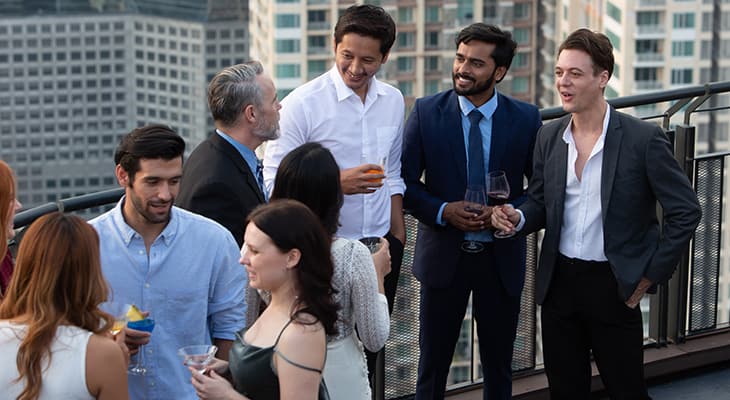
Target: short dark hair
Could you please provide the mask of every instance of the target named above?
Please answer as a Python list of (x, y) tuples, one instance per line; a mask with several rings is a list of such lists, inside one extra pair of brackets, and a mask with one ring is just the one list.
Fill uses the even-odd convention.
[[(270, 238), (276, 247), (284, 253), (297, 248), (302, 255), (295, 269), (297, 294), (291, 317), (295, 318), (301, 313), (310, 314), (322, 323), (328, 335), (336, 334), (337, 311), (339, 307), (333, 297), (335, 290), (332, 285), (334, 266), (331, 254), (331, 241), (318, 218), (307, 206), (295, 200), (287, 199), (279, 199), (257, 207), (248, 215), (248, 222), (253, 224)], [(296, 318), (299, 322), (307, 324), (306, 319)]]
[(613, 54), (613, 47), (609, 38), (603, 33), (592, 31), (586, 28), (580, 28), (570, 34), (559, 46), (558, 57), (563, 50), (579, 50), (588, 54), (592, 61), (594, 72), (594, 76), (605, 70), (611, 78), (615, 62)]
[(140, 170), (140, 159), (158, 159), (171, 160), (178, 157), (182, 158), (185, 150), (185, 143), (182, 137), (166, 125), (153, 124), (137, 128), (133, 130), (122, 138), (115, 152), (114, 159), (116, 165), (120, 165), (125, 172), (129, 175), (130, 180), (134, 180), (135, 173)]
[(310, 142), (302, 145), (291, 151), (282, 159), (275, 178), (271, 200), (287, 198), (297, 200), (308, 206), (319, 218), (329, 234), (334, 236), (338, 229), (340, 212), (344, 199), (340, 181), (340, 172), (339, 167), (331, 152), (320, 144), (315, 142)]
[(263, 93), (255, 78), (264, 72), (262, 64), (258, 61), (250, 61), (248, 62), (229, 66), (216, 74), (208, 85), (208, 105), (214, 121), (221, 123), (224, 128), (234, 126), (239, 119), (244, 108), (249, 105), (253, 105), (259, 110), (263, 104)]
[(468, 44), (470, 41), (475, 40), (496, 45), (491, 55), (496, 67), (503, 67), (509, 69), (516, 50), (517, 44), (512, 38), (511, 32), (503, 31), (495, 26), (482, 23), (474, 23), (461, 30), (455, 39), (455, 43), (457, 47), (462, 43)]
[(334, 34), (335, 44), (337, 45), (342, 42), (344, 36), (349, 33), (354, 33), (359, 35), (373, 38), (380, 41), (380, 52), (384, 57), (388, 54), (395, 40), (396, 32), (396, 26), (394, 21), (390, 15), (381, 7), (367, 4), (355, 5), (348, 7), (339, 18), (335, 27)]

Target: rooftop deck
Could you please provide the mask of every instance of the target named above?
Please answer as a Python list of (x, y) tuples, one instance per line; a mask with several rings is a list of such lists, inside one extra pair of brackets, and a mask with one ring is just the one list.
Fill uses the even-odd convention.
[[(661, 124), (675, 143), (675, 156), (693, 183), (703, 210), (703, 217), (686, 257), (680, 264), (672, 280), (646, 302), (646, 329), (645, 374), (651, 385), (651, 394), (656, 399), (730, 399), (730, 325), (725, 311), (719, 311), (720, 277), (728, 268), (722, 244), (723, 216), (726, 182), (725, 161), (730, 152), (695, 156), (695, 126), (690, 124), (692, 116), (699, 112), (717, 112), (720, 108), (698, 108), (711, 96), (730, 92), (730, 81), (610, 100), (615, 109), (670, 102), (665, 112), (648, 118), (661, 118)], [(383, 384), (376, 393), (378, 399), (411, 398), (414, 391), (418, 354), (418, 307), (418, 283), (409, 272), (412, 264), (416, 225), (414, 218), (408, 217), (408, 239), (391, 328), (391, 336), (386, 347), (385, 368), (380, 380)], [(533, 300), (534, 278), (540, 236), (534, 235), (528, 239), (527, 270), (513, 364), (515, 374), (513, 389), (514, 399), (547, 399), (547, 383), (541, 365), (538, 313)], [(481, 399), (481, 382), (479, 376), (477, 342), (474, 325), (468, 315), (463, 326), (463, 333), (452, 369), (453, 378), (447, 394), (448, 399)], [(15, 227), (25, 226), (42, 214), (57, 210), (73, 211), (115, 202), (124, 191), (118, 188), (44, 205), (18, 214), (15, 221)], [(560, 109), (541, 110), (544, 119), (556, 118), (563, 113)], [(593, 381), (596, 399), (602, 399), (600, 378), (596, 375)], [(681, 111), (684, 117), (681, 123), (670, 123), (672, 116)]]

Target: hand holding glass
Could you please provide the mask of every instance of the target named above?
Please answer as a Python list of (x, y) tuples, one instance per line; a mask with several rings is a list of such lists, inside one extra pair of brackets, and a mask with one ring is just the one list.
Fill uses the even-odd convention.
[[(387, 157), (378, 157), (377, 162), (373, 161), (372, 163), (374, 164), (378, 164), (380, 167), (380, 169), (370, 169), (366, 171), (365, 172), (365, 173), (370, 174), (381, 174), (385, 175), (385, 170), (387, 161)], [(369, 179), (368, 181), (370, 182), (381, 183), (383, 179), (379, 179)]]
[(178, 350), (178, 354), (183, 358), (183, 362), (185, 366), (191, 367), (202, 374), (213, 359), (218, 349), (216, 345), (191, 345), (183, 347)]
[[(506, 203), (510, 194), (510, 187), (506, 175), (504, 171), (493, 171), (488, 173), (487, 180), (488, 185), (487, 188), (487, 195), (492, 199), (495, 206), (500, 206)], [(507, 233), (502, 231), (495, 231), (493, 234), (495, 238), (508, 238), (514, 235), (514, 232)]]
[[(128, 328), (140, 331), (148, 332), (152, 332), (154, 328), (155, 324), (154, 319), (146, 318), (141, 320), (135, 321), (130, 321), (126, 324)], [(134, 375), (145, 375), (148, 370), (144, 363), (144, 352), (142, 348), (144, 346), (140, 346), (140, 348), (137, 354), (137, 360), (136, 364), (130, 366), (128, 373)]]
[[(467, 212), (479, 215), (483, 213), (486, 206), (486, 200), (484, 187), (480, 185), (468, 185), (464, 198), (465, 205), (464, 210)], [(483, 250), (483, 244), (476, 241), (468, 240), (463, 242), (461, 247), (463, 251), (473, 253), (479, 252)]]

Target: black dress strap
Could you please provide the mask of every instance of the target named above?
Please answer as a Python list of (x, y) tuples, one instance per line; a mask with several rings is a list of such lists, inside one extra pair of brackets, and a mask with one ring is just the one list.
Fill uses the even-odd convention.
[[(314, 372), (322, 374), (322, 370), (306, 366), (298, 363), (288, 358), (282, 353), (278, 350), (277, 346), (280, 339), (284, 331), (294, 320), (292, 317), (284, 326), (279, 333), (273, 347), (274, 352), (285, 361), (292, 365), (305, 370)], [(325, 358), (326, 360), (326, 353)]]

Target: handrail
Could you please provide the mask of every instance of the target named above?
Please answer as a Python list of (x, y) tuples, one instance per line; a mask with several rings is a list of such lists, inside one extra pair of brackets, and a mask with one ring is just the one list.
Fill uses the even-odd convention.
[[(14, 228), (25, 227), (44, 214), (55, 211), (76, 211), (116, 202), (124, 193), (124, 188), (115, 188), (60, 200), (54, 203), (49, 203), (26, 210), (17, 214), (14, 220)], [(608, 103), (617, 109), (676, 100), (721, 93), (730, 92), (730, 81), (723, 81), (662, 91), (641, 94), (609, 99)], [(567, 113), (561, 107), (553, 107), (540, 110), (542, 120), (549, 120), (559, 118)], [(699, 113), (704, 110), (694, 110)]]
[(56, 202), (47, 203), (18, 213), (14, 219), (14, 227), (17, 229), (29, 225), (38, 218), (48, 213), (59, 211), (66, 212), (83, 210), (89, 208), (104, 205), (118, 201), (124, 193), (124, 188), (115, 188), (102, 191), (90, 193), (75, 197), (60, 200)]
[[(692, 97), (702, 96), (708, 94), (715, 94), (719, 93), (730, 92), (730, 81), (724, 81), (720, 82), (715, 82), (702, 85), (691, 86), (663, 91), (653, 92), (610, 99), (608, 101), (614, 108), (618, 109), (658, 103)], [(540, 112), (543, 120), (555, 119), (567, 114), (561, 107), (544, 108)]]

